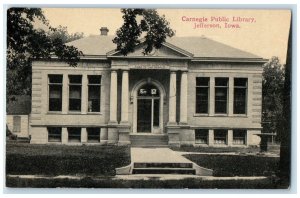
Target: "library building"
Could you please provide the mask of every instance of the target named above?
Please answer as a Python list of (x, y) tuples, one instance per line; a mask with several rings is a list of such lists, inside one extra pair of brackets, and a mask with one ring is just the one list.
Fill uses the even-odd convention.
[(262, 85), (262, 65), (267, 61), (258, 56), (213, 40), (205, 36), (197, 37), (176, 37), (168, 38), (161, 48), (153, 50), (150, 54), (144, 55), (143, 50), (146, 44), (142, 43), (136, 46), (135, 51), (124, 56), (116, 50), (116, 46), (112, 41), (114, 36), (108, 34), (108, 28), (102, 27), (99, 34), (73, 41), (67, 44), (75, 47), (83, 53), (77, 67), (72, 67), (54, 57), (50, 60), (35, 60), (32, 64), (32, 96), (31, 113), (29, 117), (29, 124), (30, 144), (65, 144), (69, 145), (96, 144), (109, 144), (139, 146), (180, 146), (184, 145), (214, 147), (240, 147), (257, 146), (260, 142), (261, 127)]

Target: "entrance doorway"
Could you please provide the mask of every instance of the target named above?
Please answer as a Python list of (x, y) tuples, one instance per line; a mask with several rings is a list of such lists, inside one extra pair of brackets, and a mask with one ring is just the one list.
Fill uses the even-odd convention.
[(151, 84), (147, 83), (141, 87), (137, 90), (137, 118), (136, 116), (137, 125), (136, 132), (139, 133), (160, 133), (161, 126), (160, 121), (160, 111), (161, 101), (160, 92), (158, 88), (153, 84)]

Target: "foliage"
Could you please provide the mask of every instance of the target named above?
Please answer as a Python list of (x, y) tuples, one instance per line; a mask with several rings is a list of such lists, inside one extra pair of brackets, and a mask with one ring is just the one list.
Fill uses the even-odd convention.
[(6, 174), (35, 175), (108, 175), (115, 175), (115, 168), (125, 166), (130, 163), (130, 151), (129, 147), (121, 146), (77, 146), (55, 145), (41, 145), (19, 144), (7, 144), (6, 163)]
[(216, 154), (212, 155), (206, 154), (190, 154), (184, 156), (186, 157), (200, 166), (210, 169), (213, 169), (213, 176), (227, 176), (231, 177), (236, 176), (269, 176), (276, 173), (279, 169), (278, 164), (279, 166), (279, 157), (268, 157), (264, 156), (246, 155), (228, 155)]
[(76, 66), (81, 54), (75, 47), (65, 45), (63, 39), (56, 37), (49, 37), (49, 33), (42, 29), (35, 29), (33, 23), (37, 20), (41, 21), (45, 25), (47, 26), (50, 31), (56, 32), (55, 28), (50, 27), (48, 22), (43, 14), (42, 10), (38, 8), (11, 8), (7, 10), (7, 95), (13, 95), (30, 94), (31, 90), (31, 60), (39, 58), (49, 59), (53, 55), (57, 56), (59, 60), (67, 62), (71, 66)]
[(62, 40), (63, 43), (67, 43), (72, 41), (80, 39), (84, 37), (84, 33), (82, 32), (78, 32), (70, 34), (68, 32), (67, 27), (61, 26), (61, 25), (56, 28), (53, 28), (53, 30), (47, 32), (47, 35), (48, 33), (50, 39), (53, 40), (57, 39), (57, 38)]
[(156, 10), (152, 9), (122, 9), (123, 17), (124, 22), (121, 28), (116, 31), (116, 36), (113, 40), (114, 43), (117, 44), (117, 50), (120, 50), (120, 53), (126, 56), (129, 53), (134, 51), (135, 46), (141, 43), (140, 39), (144, 32), (144, 37), (146, 45), (144, 50), (144, 54), (148, 54), (155, 48), (160, 48), (165, 41), (167, 37), (171, 37), (175, 34), (173, 30), (169, 27), (169, 22), (165, 20), (165, 16), (159, 16)]
[(285, 74), (284, 67), (280, 63), (278, 57), (272, 57), (270, 61), (264, 65), (263, 75), (262, 88), (262, 113), (263, 133), (276, 133), (277, 141), (280, 141), (281, 131), (281, 122), (283, 114), (283, 96), (284, 86)]

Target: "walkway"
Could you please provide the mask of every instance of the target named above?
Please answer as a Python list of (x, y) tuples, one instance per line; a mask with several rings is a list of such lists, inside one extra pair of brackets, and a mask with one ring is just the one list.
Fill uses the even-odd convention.
[(191, 163), (193, 162), (184, 157), (180, 155), (180, 153), (174, 151), (168, 148), (133, 148), (135, 147), (131, 148), (131, 162), (140, 162), (153, 163), (157, 162), (162, 163)]

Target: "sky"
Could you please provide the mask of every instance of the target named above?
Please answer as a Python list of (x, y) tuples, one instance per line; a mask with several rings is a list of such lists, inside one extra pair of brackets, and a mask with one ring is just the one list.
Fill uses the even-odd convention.
[[(278, 55), (282, 64), (286, 62), (287, 43), (291, 16), (289, 10), (259, 10), (249, 9), (245, 10), (237, 9), (233, 10), (223, 9), (157, 9), (160, 15), (165, 15), (165, 17), (170, 23), (170, 27), (176, 32), (175, 36), (204, 36), (242, 50), (247, 51), (267, 59)], [(114, 35), (116, 31), (123, 24), (122, 14), (119, 9), (99, 8), (46, 8), (42, 10), (52, 26), (57, 27), (58, 25), (67, 26), (69, 33), (83, 32), (85, 36), (101, 34), (99, 30), (102, 27), (108, 27), (109, 31), (108, 35)], [(240, 28), (227, 28), (231, 25)], [(209, 25), (214, 26), (214, 28), (207, 27)], [(205, 24), (207, 28), (202, 28)]]

